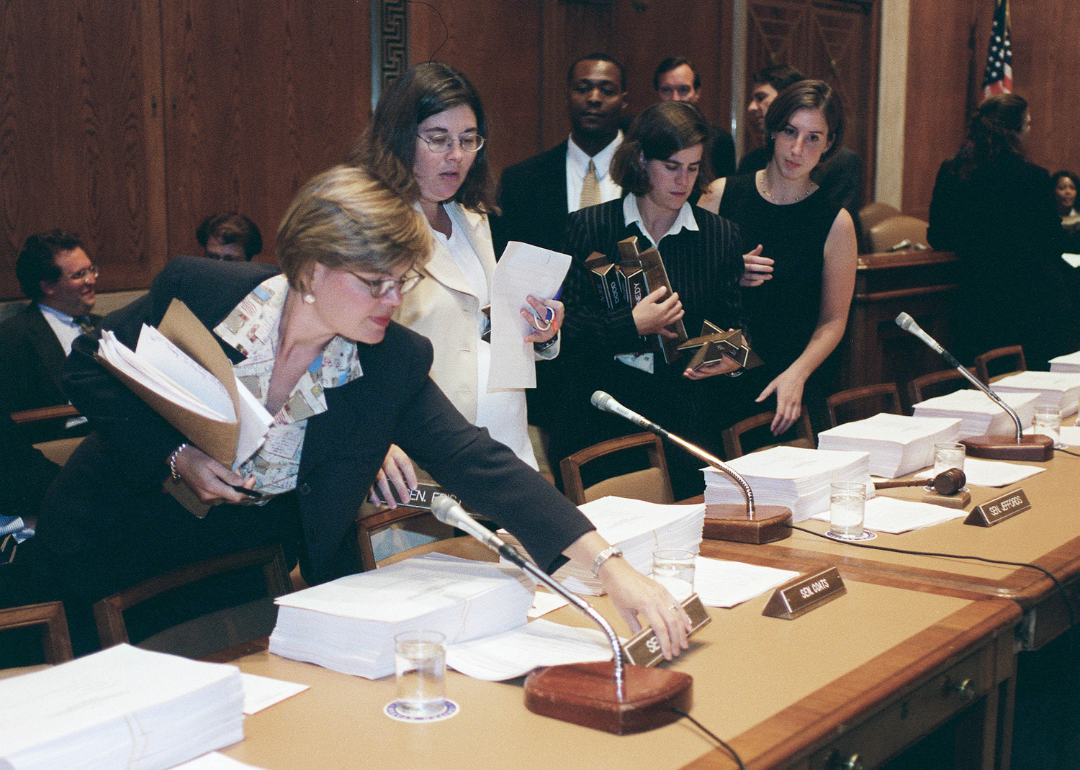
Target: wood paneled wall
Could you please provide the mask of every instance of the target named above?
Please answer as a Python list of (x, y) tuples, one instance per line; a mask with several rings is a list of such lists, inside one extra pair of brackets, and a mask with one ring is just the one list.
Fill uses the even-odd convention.
[[(927, 217), (936, 171), (943, 160), (954, 155), (965, 137), (967, 117), (979, 102), (994, 4), (993, 0), (909, 0), (911, 8), (904, 166), (903, 211), (923, 218)], [(1073, 0), (1010, 0), (1014, 83), (1014, 91), (1028, 99), (1034, 123), (1027, 144), (1030, 159), (1054, 172), (1062, 167), (1080, 171), (1080, 99), (1076, 98), (1080, 81), (1080, 4)]]

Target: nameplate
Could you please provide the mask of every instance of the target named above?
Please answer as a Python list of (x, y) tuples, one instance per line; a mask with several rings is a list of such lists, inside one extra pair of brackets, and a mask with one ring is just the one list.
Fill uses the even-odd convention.
[(441, 494), (449, 496), (460, 503), (460, 500), (455, 496), (450, 494), (438, 485), (431, 484), (419, 483), (415, 489), (410, 490), (409, 500), (400, 500), (396, 487), (391, 486), (391, 491), (397, 503), (403, 505), (426, 510), (430, 510), (434, 496)]
[(965, 524), (984, 527), (993, 526), (1031, 508), (1030, 502), (1021, 488), (974, 507), (965, 520)]
[[(641, 631), (627, 643), (623, 647), (625, 658), (630, 664), (651, 667), (663, 660), (663, 655), (659, 642), (653, 629), (647, 628)], [(710, 622), (711, 618), (696, 592), (681, 603), (682, 608), (687, 612), (692, 624), (691, 635), (699, 629)]]
[(836, 567), (832, 567), (811, 575), (798, 578), (776, 589), (766, 606), (762, 614), (769, 617), (784, 619), (794, 619), (845, 594), (846, 588)]

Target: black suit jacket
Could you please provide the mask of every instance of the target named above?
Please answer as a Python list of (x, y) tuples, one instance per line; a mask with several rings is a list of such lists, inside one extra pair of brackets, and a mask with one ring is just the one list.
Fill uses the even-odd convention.
[[(27, 307), (0, 325), (0, 409), (5, 415), (11, 412), (65, 404), (69, 402), (62, 385), (65, 357), (63, 347), (35, 302), (31, 302)], [(62, 422), (56, 425), (42, 425), (20, 432), (26, 439), (33, 442), (49, 440), (66, 436)], [(96, 326), (100, 321), (100, 316), (90, 316)]]
[(508, 168), (503, 173), (500, 184), (499, 204), (502, 211), (501, 216), (490, 218), (496, 255), (500, 257), (508, 241), (514, 240), (562, 252), (568, 214), (566, 176), (567, 140), (555, 147)]
[[(382, 344), (358, 346), (363, 376), (345, 385), (326, 390), (327, 411), (308, 420), (295, 492), (279, 496), (264, 507), (223, 505), (211, 510), (205, 519), (197, 519), (161, 492), (169, 455), (184, 437), (105, 371), (93, 358), (97, 340), (80, 337), (69, 361), (66, 378), (69, 393), (96, 430), (68, 462), (43, 505), (38, 531), (44, 569), (67, 563), (84, 566), (83, 576), (68, 575), (69, 583), (56, 592), (101, 593), (191, 560), (283, 538), (298, 554), (305, 579), (312, 585), (359, 570), (354, 519), (391, 442), (399, 445), (449, 491), (516, 534), (540, 566), (552, 570), (564, 560), (559, 554), (592, 526), (560, 493), (484, 431), (466, 422), (427, 375), (433, 355), (428, 339), (392, 323)], [(113, 329), (122, 343), (133, 345), (143, 322), (157, 325), (173, 298), (181, 299), (211, 330), (259, 283), (277, 271), (268, 265), (176, 258), (160, 273), (148, 295), (105, 319), (102, 328)], [(73, 583), (101, 578), (95, 592)], [(240, 358), (236, 350), (221, 342), (232, 361)]]

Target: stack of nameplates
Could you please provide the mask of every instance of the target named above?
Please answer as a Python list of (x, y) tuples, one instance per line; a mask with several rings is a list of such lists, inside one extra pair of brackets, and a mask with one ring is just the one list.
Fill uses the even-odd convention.
[(881, 413), (870, 418), (842, 424), (819, 434), (818, 447), (822, 450), (864, 451), (870, 453), (869, 468), (872, 475), (888, 478), (895, 478), (933, 464), (933, 447), (936, 442), (957, 442), (961, 419), (914, 417)]
[(237, 667), (199, 662), (122, 645), (47, 669), (0, 681), (0, 767), (28, 770), (115, 770), (161, 770), (243, 740), (243, 689)]
[[(778, 446), (770, 449), (745, 455), (731, 461), (727, 464), (742, 476), (753, 490), (756, 505), (779, 505), (791, 509), (795, 523), (829, 509), (831, 482), (856, 481), (869, 484), (869, 453), (860, 451), (843, 451), (817, 450), (786, 446)], [(742, 504), (745, 500), (741, 488), (724, 473), (707, 467), (704, 471), (706, 481), (705, 504)]]
[(296, 660), (315, 663), (329, 669), (373, 679), (394, 673), (394, 636), (404, 631), (424, 629), (442, 632), (449, 644), (499, 633), (524, 624), (533, 600), (534, 584), (518, 568), (430, 553), (361, 574), (356, 574), (277, 598), (278, 616), (269, 647), (270, 652)]
[(1055, 407), (1065, 416), (1075, 413), (1080, 395), (1080, 372), (1050, 372), (1024, 371), (997, 381), (990, 386), (998, 394), (1019, 392), (1034, 393), (1039, 397), (1035, 405)]
[[(628, 563), (640, 572), (647, 575), (651, 572), (653, 551), (660, 549), (681, 549), (697, 553), (702, 540), (705, 512), (705, 505), (663, 505), (637, 500), (607, 496), (582, 505), (578, 508), (595, 526), (599, 534), (611, 544), (620, 547)], [(604, 594), (600, 579), (593, 576), (590, 564), (569, 561), (552, 575), (569, 590), (577, 594), (596, 595)], [(517, 541), (505, 531), (500, 531), (500, 537), (521, 549)]]
[(1067, 355), (1059, 356), (1050, 360), (1050, 372), (1063, 372), (1080, 373), (1080, 351), (1078, 351)]
[[(960, 419), (958, 438), (962, 440), (973, 436), (1014, 434), (1015, 427), (1011, 418), (1002, 408), (983, 392), (972, 389), (964, 389), (945, 395), (925, 400), (914, 405), (914, 416), (919, 417), (934, 417)], [(1032, 423), (1038, 394), (1026, 392), (1003, 392), (998, 394), (1016, 413), (1024, 427)]]

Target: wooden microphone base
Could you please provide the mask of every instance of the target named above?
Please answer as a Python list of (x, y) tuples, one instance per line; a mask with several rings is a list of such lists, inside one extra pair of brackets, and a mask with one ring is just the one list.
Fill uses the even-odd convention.
[(703, 536), (707, 539), (756, 544), (762, 544), (777, 541), (790, 537), (792, 516), (791, 510), (785, 507), (772, 505), (756, 506), (754, 519), (749, 518), (744, 504), (707, 504)]
[(1046, 435), (1024, 435), (1018, 444), (1014, 436), (998, 435), (976, 436), (963, 439), (959, 442), (965, 445), (967, 456), (986, 459), (1037, 462), (1043, 462), (1051, 460), (1053, 456), (1053, 440)]
[(631, 665), (624, 666), (624, 697), (620, 700), (616, 693), (613, 661), (552, 666), (534, 671), (527, 678), (525, 684), (525, 705), (532, 712), (564, 721), (619, 735), (643, 732), (672, 723), (682, 718), (671, 709), (689, 710), (692, 700), (692, 677), (686, 673)]

